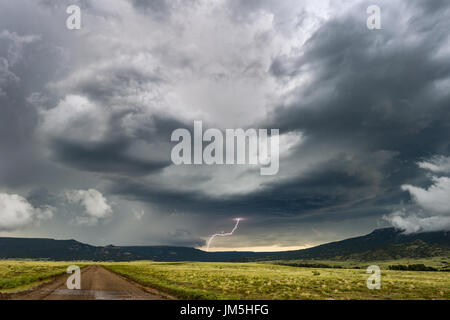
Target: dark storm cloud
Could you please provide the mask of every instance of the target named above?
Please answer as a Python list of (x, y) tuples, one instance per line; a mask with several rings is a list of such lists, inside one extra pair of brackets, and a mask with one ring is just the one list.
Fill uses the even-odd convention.
[[(64, 165), (82, 170), (112, 174), (116, 173), (134, 175), (143, 175), (163, 169), (171, 164), (169, 139), (171, 132), (177, 128), (184, 126), (182, 122), (168, 115), (147, 113), (147, 108), (154, 102), (135, 98), (139, 95), (157, 91), (159, 86), (164, 84), (164, 80), (158, 75), (158, 68), (152, 71), (145, 71), (133, 64), (128, 65), (121, 60), (117, 63), (98, 66), (90, 66), (88, 73), (80, 76), (76, 74), (61, 82), (52, 85), (51, 90), (59, 93), (64, 92), (82, 97), (90, 104), (93, 112), (99, 112), (98, 119), (93, 119), (89, 112), (74, 120), (68, 119), (67, 129), (72, 130), (55, 134), (50, 130), (44, 133), (55, 159)], [(77, 129), (87, 123), (95, 127), (97, 121), (104, 124), (106, 132), (102, 138), (96, 141), (87, 141), (83, 139), (73, 139), (72, 131), (83, 135), (83, 130)], [(150, 149), (150, 156), (144, 159), (133, 156), (131, 150), (136, 142), (147, 144)], [(123, 124), (127, 117), (133, 118), (135, 122), (129, 126)], [(52, 122), (60, 120), (49, 120), (47, 125), (52, 126)], [(72, 112), (68, 108), (64, 113)]]
[[(306, 87), (294, 93), (296, 101), (273, 114), (274, 120), (270, 122), (270, 126), (279, 126), (285, 130), (301, 130), (307, 138), (307, 143), (313, 145), (323, 144), (352, 145), (349, 151), (355, 153), (373, 152), (383, 150), (397, 153), (397, 159), (393, 159), (382, 171), (388, 181), (397, 186), (418, 174), (418, 167), (411, 173), (411, 166), (416, 161), (434, 154), (450, 154), (448, 141), (450, 113), (450, 98), (445, 81), (450, 75), (450, 61), (446, 55), (436, 55), (443, 47), (442, 39), (448, 36), (443, 26), (446, 22), (442, 19), (421, 33), (416, 33), (429, 19), (410, 19), (404, 29), (399, 31), (394, 28), (393, 17), (383, 16), (384, 30), (371, 32), (366, 29), (364, 21), (353, 13), (331, 21), (322, 26), (306, 44), (304, 53), (297, 57), (280, 56), (275, 59), (271, 68), (272, 74), (282, 80), (310, 72), (314, 80)], [(400, 178), (402, 170), (407, 170), (408, 174)], [(440, 81), (444, 84), (441, 88)]]
[(33, 207), (40, 208), (50, 205), (50, 206), (57, 205), (60, 201), (60, 197), (57, 195), (49, 191), (47, 188), (43, 187), (36, 187), (36, 188), (30, 191), (27, 196), (27, 199)]
[(85, 9), (92, 9), (92, 3), (91, 5), (92, 0), (37, 0), (38, 4), (47, 7), (55, 9), (58, 8), (66, 8), (67, 6), (74, 5), (78, 5), (80, 8)]
[(190, 231), (182, 229), (176, 229), (175, 231), (169, 232), (168, 236), (167, 237), (163, 243), (170, 243), (175, 246), (176, 246), (199, 247), (205, 245), (205, 240), (194, 236)]
[(250, 194), (219, 197), (206, 196), (193, 191), (178, 191), (164, 189), (160, 186), (121, 177), (114, 179), (110, 192), (123, 195), (143, 202), (156, 203), (162, 208), (169, 211), (174, 208), (181, 208), (186, 211), (206, 214), (210, 216), (228, 216), (232, 213), (250, 216), (269, 216), (276, 217), (301, 216), (315, 211), (326, 210), (334, 212), (341, 207), (350, 207), (366, 200), (376, 204), (377, 188), (381, 188), (375, 181), (382, 179), (376, 177), (378, 166), (373, 159), (373, 164), (367, 164), (368, 157), (362, 155), (360, 159), (346, 160), (342, 154), (319, 167), (309, 172), (305, 176), (292, 178), (281, 182), (264, 185), (261, 191), (249, 193)]
[[(36, 146), (35, 135), (35, 129), (38, 123), (38, 113), (34, 105), (30, 104), (30, 99), (36, 91), (42, 90), (47, 82), (58, 70), (61, 54), (53, 44), (45, 43), (38, 31), (31, 28), (23, 27), (23, 34), (9, 28), (9, 20), (11, 15), (7, 11), (0, 14), (0, 151), (2, 158), (0, 165), (0, 179), (4, 185), (17, 186), (31, 182), (42, 174), (43, 168), (39, 158), (41, 153)], [(25, 13), (29, 12), (24, 8)]]
[[(450, 103), (449, 91), (436, 85), (450, 76), (450, 61), (447, 56), (438, 56), (434, 54), (442, 48), (443, 28), (441, 19), (431, 28), (422, 33), (415, 34), (416, 30), (424, 30), (422, 22), (411, 18), (401, 31), (389, 27), (395, 16), (385, 16), (383, 31), (369, 31), (365, 24), (365, 15), (355, 14), (366, 7), (360, 6), (343, 16), (334, 18), (323, 25), (306, 44), (304, 53), (300, 56), (279, 56), (274, 59), (271, 69), (272, 74), (281, 82), (309, 71), (313, 80), (308, 86), (294, 90), (295, 102), (276, 110), (266, 123), (264, 127), (280, 128), (283, 133), (298, 129), (306, 135), (305, 143), (302, 147), (303, 152), (320, 147), (334, 146), (342, 149), (341, 155), (320, 163), (305, 175), (280, 182), (272, 182), (249, 194), (215, 198), (206, 196), (194, 191), (185, 192), (159, 189), (133, 180), (119, 182), (111, 191), (170, 208), (181, 207), (188, 211), (227, 215), (231, 212), (262, 215), (285, 216), (309, 214), (313, 212), (328, 212), (338, 216), (344, 212), (358, 216), (385, 214), (392, 206), (408, 199), (408, 195), (399, 188), (403, 183), (412, 182), (422, 185), (428, 183), (415, 162), (434, 154), (450, 154), (448, 139), (443, 138), (449, 135)], [(407, 42), (405, 33), (411, 32), (415, 40)], [(422, 13), (421, 8), (415, 8), (414, 14)], [(315, 219), (324, 219), (320, 214)]]
[(147, 11), (156, 13), (157, 14), (167, 14), (169, 11), (169, 2), (165, 0), (131, 0), (132, 3), (135, 8)]
[[(450, 155), (449, 136), (450, 111), (448, 27), (450, 4), (443, 0), (399, 2), (381, 1), (383, 29), (371, 31), (366, 28), (366, 8), (370, 3), (361, 3), (345, 12), (332, 12), (329, 20), (321, 21), (306, 44), (296, 47), (296, 33), (309, 23), (305, 13), (288, 1), (231, 1), (215, 9), (228, 10), (224, 16), (207, 9), (198, 25), (190, 20), (184, 24), (184, 8), (195, 3), (160, 0), (129, 0), (134, 9), (115, 13), (124, 3), (111, 2), (111, 6), (97, 7), (93, 1), (60, 1), (41, 0), (42, 8), (20, 15), (21, 9), (0, 12), (0, 26), (13, 32), (0, 39), (0, 150), (3, 155), (0, 171), (1, 188), (30, 188), (29, 201), (36, 207), (58, 204), (58, 190), (45, 191), (46, 184), (56, 180), (66, 188), (88, 188), (105, 184), (105, 197), (113, 196), (118, 202), (128, 200), (135, 206), (143, 204), (165, 213), (185, 211), (185, 221), (193, 220), (202, 227), (213, 217), (221, 218), (240, 215), (259, 217), (262, 225), (270, 219), (301, 219), (313, 223), (331, 220), (379, 217), (410, 197), (399, 187), (406, 183), (422, 187), (430, 186), (430, 182), (416, 163), (435, 155)], [(246, 170), (233, 181), (232, 174), (229, 179), (190, 167), (172, 168), (170, 135), (176, 128), (191, 128), (193, 117), (211, 116), (220, 125), (228, 106), (207, 105), (222, 100), (237, 102), (221, 91), (250, 102), (257, 94), (241, 80), (240, 65), (248, 78), (256, 77), (261, 83), (268, 78), (287, 90), (275, 98), (277, 107), (262, 120), (249, 117), (242, 122), (248, 127), (279, 128), (281, 133), (301, 132), (304, 139), (289, 155), (281, 159), (279, 179), (260, 180), (242, 192), (227, 194), (231, 186), (240, 190), (242, 177), (251, 177), (257, 170)], [(202, 245), (203, 241), (190, 228), (167, 227), (158, 241), (169, 244)], [(71, 34), (65, 28), (65, 9), (68, 4), (80, 4), (86, 29)], [(148, 34), (132, 24), (137, 16), (139, 23), (158, 21), (165, 33)], [(244, 86), (240, 92), (222, 78), (210, 75), (238, 75), (229, 81)], [(85, 186), (76, 175), (84, 172), (97, 172)], [(305, 154), (313, 158), (305, 169), (296, 171), (306, 160)], [(158, 240), (146, 236), (145, 230), (138, 236), (145, 242)], [(69, 103), (74, 96), (83, 101), (82, 106)], [(129, 221), (124, 218), (117, 223), (118, 231)], [(73, 174), (66, 176), (58, 171), (60, 166)], [(276, 46), (275, 54), (262, 48)], [(213, 193), (214, 185), (227, 191)], [(263, 29), (251, 30), (254, 21)], [(123, 205), (123, 212), (131, 211), (128, 203)], [(242, 51), (226, 51), (234, 45)], [(268, 233), (266, 238), (274, 240), (276, 236)], [(43, 15), (33, 19), (33, 11)], [(23, 37), (35, 35), (33, 42)], [(242, 39), (251, 41), (243, 45), (238, 42)], [(113, 16), (121, 19), (96, 19)], [(209, 20), (216, 20), (221, 30)], [(274, 85), (262, 88), (277, 90)], [(266, 60), (273, 62), (266, 68)], [(99, 127), (105, 131), (97, 135)]]
[(416, 0), (414, 3), (424, 8), (425, 12), (425, 13), (430, 14), (443, 13), (443, 11), (445, 11), (449, 9), (448, 5), (448, 1), (444, 0), (433, 0), (425, 1)]
[(150, 16), (157, 21), (161, 23), (166, 22), (171, 19), (173, 9), (176, 8), (178, 9), (183, 8), (187, 9), (192, 8), (197, 5), (198, 0), (134, 0), (129, 0), (133, 6), (136, 11), (141, 14)]
[(126, 141), (122, 142), (115, 142), (96, 144), (83, 143), (83, 144), (74, 143), (67, 141), (58, 141), (56, 138), (52, 143), (52, 149), (56, 154), (56, 158), (63, 163), (79, 169), (90, 171), (108, 173), (146, 174), (163, 168), (171, 164), (169, 161), (147, 161), (134, 158), (125, 154), (129, 146)]
[[(170, 145), (169, 140), (171, 132), (176, 129), (185, 126), (175, 119), (169, 118), (162, 116), (154, 116), (147, 126), (142, 126), (136, 131), (132, 137), (126, 135), (118, 122), (113, 120), (109, 124), (109, 131), (108, 138), (98, 142), (82, 142), (70, 140), (70, 137), (62, 138), (54, 137), (50, 139), (50, 146), (55, 158), (61, 163), (67, 166), (87, 171), (99, 172), (110, 175), (118, 173), (132, 176), (136, 175), (140, 176), (159, 171), (172, 164), (170, 157)], [(143, 159), (133, 156), (129, 151), (135, 141), (142, 141), (149, 144), (154, 153), (162, 153), (161, 157)], [(121, 117), (115, 117), (116, 121)]]
[[(332, 140), (352, 140), (356, 143), (362, 143), (369, 148), (399, 151), (417, 155), (436, 151), (448, 142), (439, 138), (449, 130), (446, 125), (449, 115), (449, 94), (443, 87), (440, 91), (433, 86), (440, 80), (445, 80), (450, 74), (450, 62), (447, 57), (436, 57), (436, 53), (442, 46), (441, 38), (446, 35), (431, 31), (424, 34), (418, 34), (414, 42), (408, 44), (402, 40), (401, 35), (387, 28), (374, 32), (368, 31), (360, 19), (354, 19), (351, 15), (327, 23), (308, 41), (304, 54), (300, 57), (277, 57), (271, 67), (273, 74), (278, 77), (292, 77), (304, 72), (312, 71), (314, 79), (311, 84), (298, 95), (297, 101), (277, 111), (273, 125), (279, 124), (284, 130), (301, 129), (308, 137)], [(413, 30), (418, 28), (412, 20), (406, 29)], [(329, 94), (320, 95), (322, 90)], [(389, 26), (389, 21), (385, 21), (385, 25)]]

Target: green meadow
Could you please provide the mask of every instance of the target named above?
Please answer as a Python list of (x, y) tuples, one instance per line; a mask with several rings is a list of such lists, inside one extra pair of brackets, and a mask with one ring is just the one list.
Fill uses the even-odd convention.
[(366, 283), (369, 276), (364, 269), (326, 268), (309, 268), (261, 263), (197, 263), (179, 262), (173, 263), (151, 262), (142, 262), (118, 263), (104, 264), (107, 268), (142, 284), (154, 287), (180, 298), (191, 299), (286, 299), (294, 300), (305, 299), (450, 299), (450, 272), (405, 271), (381, 270), (381, 290), (368, 290)]
[[(395, 264), (421, 263), (445, 270), (448, 261), (445, 257), (422, 260), (406, 261), (399, 260), (369, 263), (381, 266), (381, 290), (369, 290), (365, 284), (370, 275), (365, 272), (368, 263), (324, 261), (279, 261), (267, 263), (221, 263), (175, 262), (168, 263), (148, 261), (97, 263), (117, 273), (141, 284), (152, 287), (180, 299), (287, 299), (295, 300), (318, 299), (450, 299), (450, 272), (434, 271), (405, 271), (389, 270), (387, 266)], [(13, 260), (0, 261), (0, 292), (7, 292), (25, 290), (35, 285), (51, 279), (66, 272), (67, 266), (75, 264), (81, 267), (92, 263), (82, 262), (11, 261)], [(300, 267), (307, 263), (318, 263), (334, 267)], [(289, 263), (298, 265), (279, 265)]]
[(48, 261), (14, 260), (0, 260), (0, 292), (8, 292), (26, 290), (35, 285), (50, 280), (56, 276), (66, 273), (66, 270), (69, 265), (75, 264), (81, 267), (84, 266), (80, 263), (74, 262), (52, 262)]

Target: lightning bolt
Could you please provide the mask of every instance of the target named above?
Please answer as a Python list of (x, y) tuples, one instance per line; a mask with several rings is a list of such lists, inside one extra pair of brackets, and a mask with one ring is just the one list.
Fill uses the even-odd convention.
[(242, 218), (235, 218), (236, 223), (234, 227), (231, 232), (226, 233), (222, 232), (223, 233), (214, 234), (209, 238), (207, 242), (207, 246), (206, 250), (209, 251), (209, 248), (212, 241), (215, 237), (224, 237), (233, 235), (233, 234), (238, 227), (240, 221), (244, 219)]

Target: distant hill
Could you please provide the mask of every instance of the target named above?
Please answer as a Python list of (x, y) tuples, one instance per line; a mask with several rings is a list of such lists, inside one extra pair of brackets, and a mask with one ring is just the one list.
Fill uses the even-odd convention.
[(81, 260), (98, 261), (121, 261), (144, 260), (167, 261), (207, 261), (205, 262), (231, 261), (245, 257), (251, 257), (257, 254), (252, 252), (222, 252), (216, 253), (203, 251), (198, 249), (187, 247), (161, 246), (126, 246), (120, 247), (111, 245), (105, 246), (94, 246), (82, 243), (75, 240), (59, 240), (40, 238), (12, 238), (0, 237), (0, 259), (41, 259), (61, 261)]
[(200, 261), (209, 262), (279, 260), (315, 259), (340, 260), (351, 259), (364, 261), (373, 260), (387, 260), (405, 258), (423, 258), (435, 256), (450, 256), (450, 232), (434, 232), (405, 235), (393, 228), (377, 229), (367, 235), (330, 243), (307, 249), (279, 252), (207, 252), (193, 248), (185, 247), (161, 246), (94, 246), (73, 240), (61, 240), (34, 238), (0, 238), (0, 259), (44, 259), (61, 261), (66, 260), (115, 261), (148, 260), (161, 261)]
[(93, 246), (79, 242), (75, 240), (60, 240), (36, 238), (0, 238), (0, 258), (37, 259), (62, 260), (90, 260), (101, 261), (110, 260), (119, 261), (128, 260), (132, 255), (125, 251), (112, 246), (102, 247)]
[(406, 258), (424, 258), (436, 256), (450, 256), (450, 232), (432, 232), (409, 234), (404, 234), (399, 230), (392, 228), (386, 228), (382, 229), (378, 229), (367, 235), (329, 243), (306, 249), (301, 250), (272, 253), (257, 259), (266, 259), (270, 260), (275, 259), (285, 260), (304, 259), (315, 259), (344, 260), (351, 259), (363, 261), (378, 260), (386, 260)]

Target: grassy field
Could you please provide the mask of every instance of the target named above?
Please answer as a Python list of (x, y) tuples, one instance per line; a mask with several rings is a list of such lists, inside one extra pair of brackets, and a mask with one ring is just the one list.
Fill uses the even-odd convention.
[(369, 275), (365, 273), (365, 269), (350, 269), (306, 268), (276, 265), (265, 263), (170, 263), (148, 262), (131, 262), (129, 263), (110, 263), (104, 265), (109, 269), (143, 284), (155, 287), (180, 298), (193, 299), (450, 299), (450, 272), (431, 272), (382, 270), (382, 290), (367, 290), (366, 281)]
[[(199, 263), (183, 262), (167, 263), (146, 261), (117, 263), (102, 263), (106, 268), (143, 284), (157, 288), (178, 298), (193, 299), (450, 299), (450, 272), (395, 271), (387, 270), (387, 266), (394, 264), (406, 264), (411, 261), (394, 260), (396, 261), (373, 262), (382, 268), (382, 290), (369, 290), (366, 286), (366, 281), (369, 275), (364, 272), (368, 263), (363, 264), (351, 261), (338, 263), (340, 268), (310, 268), (280, 265), (269, 263)], [(67, 265), (75, 264), (81, 267), (90, 264), (84, 262), (6, 261), (0, 261), (0, 292), (8, 292), (27, 289), (34, 285), (66, 272)], [(438, 268), (446, 267), (448, 261), (444, 258), (435, 258), (422, 261), (416, 260), (412, 263), (421, 263)], [(337, 265), (334, 261), (320, 261), (322, 264)], [(304, 261), (296, 261), (292, 263), (307, 263)], [(320, 263), (317, 260), (308, 263)], [(355, 267), (361, 269), (349, 269)]]
[(73, 262), (56, 262), (34, 261), (22, 261), (0, 260), (0, 292), (7, 292), (19, 290), (25, 290), (34, 285), (58, 275), (65, 273), (68, 266), (76, 263)]

